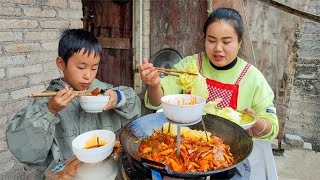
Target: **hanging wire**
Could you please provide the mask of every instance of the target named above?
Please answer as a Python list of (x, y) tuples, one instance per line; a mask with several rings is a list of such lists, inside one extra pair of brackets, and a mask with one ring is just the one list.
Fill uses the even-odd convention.
[(252, 50), (252, 51), (254, 66), (257, 66), (256, 57), (255, 59), (255, 54), (252, 42), (250, 30), (248, 23), (247, 15), (245, 7), (244, 0), (242, 0), (242, 5), (244, 12), (244, 19), (245, 25), (247, 28), (248, 35), (250, 46)]

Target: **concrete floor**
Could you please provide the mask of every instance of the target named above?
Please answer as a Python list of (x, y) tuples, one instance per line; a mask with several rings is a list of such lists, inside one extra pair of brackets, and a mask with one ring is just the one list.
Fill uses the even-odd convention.
[(307, 150), (294, 149), (290, 150), (285, 150), (282, 156), (274, 156), (279, 180), (311, 180), (320, 179), (320, 152), (317, 153), (313, 151)]

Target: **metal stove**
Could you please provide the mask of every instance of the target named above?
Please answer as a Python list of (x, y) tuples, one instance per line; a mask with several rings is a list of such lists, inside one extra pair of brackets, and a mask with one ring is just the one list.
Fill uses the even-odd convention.
[[(75, 156), (69, 159), (65, 167), (57, 171), (53, 171), (57, 165), (62, 165), (57, 162), (57, 164), (53, 164), (51, 168), (49, 167), (45, 174), (46, 179), (54, 180), (63, 179), (69, 180), (76, 179), (91, 179), (102, 180), (106, 179), (125, 180), (145, 180), (152, 179), (150, 170), (148, 172), (138, 169), (124, 153), (116, 154), (111, 156), (102, 162), (94, 164), (88, 164), (79, 162)], [(276, 168), (270, 142), (261, 140), (253, 140), (253, 150), (248, 159), (235, 168), (223, 174), (219, 174), (209, 177), (197, 178), (200, 179), (229, 179), (233, 180), (237, 179), (264, 180), (278, 180)], [(178, 179), (169, 177), (163, 176), (162, 180), (174, 179)]]
[[(224, 172), (213, 175), (209, 177), (203, 177), (197, 178), (198, 180), (209, 179), (216, 179), (237, 180), (248, 180), (250, 176), (250, 163), (248, 159), (242, 163), (238, 165), (234, 168)], [(143, 179), (146, 180), (152, 180), (152, 174), (150, 170), (145, 170), (140, 168), (136, 166), (135, 165), (128, 156), (124, 155), (122, 159), (122, 168), (121, 172), (124, 179), (137, 180)], [(174, 178), (162, 175), (161, 174), (162, 179), (181, 179), (179, 178)]]

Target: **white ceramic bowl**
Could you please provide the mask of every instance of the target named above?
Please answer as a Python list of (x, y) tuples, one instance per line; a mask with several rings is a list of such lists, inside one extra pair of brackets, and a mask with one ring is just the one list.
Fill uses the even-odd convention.
[(106, 106), (108, 102), (110, 97), (109, 96), (105, 96), (100, 95), (96, 96), (80, 96), (79, 98), (80, 105), (86, 112), (93, 113), (97, 113), (102, 112), (104, 107)]
[[(76, 137), (72, 142), (72, 144), (73, 152), (80, 161), (87, 163), (97, 163), (102, 161), (108, 157), (112, 152), (115, 144), (116, 139), (115, 134), (114, 132), (107, 130), (94, 130), (92, 131), (86, 132)], [(107, 144), (103, 146), (90, 149), (83, 149), (84, 146), (86, 141), (91, 138), (96, 135), (102, 140), (107, 142)]]
[(254, 123), (253, 121), (253, 123), (245, 124), (241, 124), (240, 126), (245, 130), (249, 129)]
[[(191, 123), (196, 121), (200, 119), (203, 113), (205, 102), (206, 104), (206, 99), (202, 97), (188, 94), (175, 94), (171, 95), (163, 96), (161, 99), (162, 104), (163, 112), (168, 119), (174, 122), (181, 123)], [(196, 98), (196, 104), (190, 105), (180, 105), (182, 101), (189, 102), (190, 102), (191, 98)]]
[(242, 122), (245, 121), (248, 123), (241, 123), (240, 125), (243, 129), (247, 130), (248, 129), (256, 122), (256, 118), (252, 115), (247, 113), (243, 113), (241, 117), (243, 119), (241, 120)]

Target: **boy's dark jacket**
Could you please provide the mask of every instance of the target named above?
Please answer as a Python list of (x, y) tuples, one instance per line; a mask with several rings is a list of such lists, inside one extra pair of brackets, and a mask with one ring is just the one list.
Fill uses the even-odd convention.
[[(56, 162), (67, 159), (73, 155), (71, 143), (76, 136), (87, 131), (98, 129), (106, 129), (115, 131), (127, 124), (131, 119), (139, 117), (141, 112), (141, 103), (134, 90), (128, 87), (121, 86), (114, 89), (120, 89), (125, 95), (126, 100), (125, 104), (115, 109), (100, 113), (86, 113), (80, 106), (78, 98), (73, 99), (66, 108), (57, 113), (55, 116), (52, 115), (47, 106), (50, 97), (42, 97), (31, 100), (28, 105), (14, 116), (7, 129), (7, 143), (10, 150), (13, 154), (20, 162), (37, 169), (43, 172), (53, 160)], [(51, 81), (49, 86), (46, 91), (50, 92), (63, 89), (63, 82), (59, 79), (55, 79)], [(95, 79), (88, 89), (93, 89), (97, 87), (100, 89), (108, 89), (113, 87), (109, 84), (105, 83)]]

